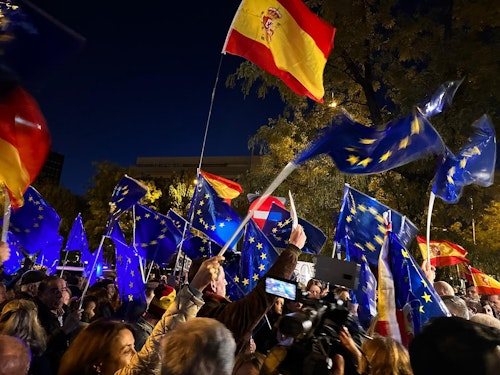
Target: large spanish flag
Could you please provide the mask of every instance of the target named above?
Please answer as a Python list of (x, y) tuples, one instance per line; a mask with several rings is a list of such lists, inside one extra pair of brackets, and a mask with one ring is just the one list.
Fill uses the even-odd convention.
[(321, 19), (315, 14), (300, 0), (243, 0), (234, 18), (226, 39), (222, 53), (226, 52), (243, 57), (270, 73), (278, 77), (292, 90), (299, 95), (304, 95), (316, 101), (321, 102), (324, 95), (323, 78), (323, 71), (332, 48), (336, 29)]
[(480, 294), (486, 294), (491, 295), (496, 294), (500, 294), (500, 282), (492, 277), (473, 267), (469, 267), (473, 281), (473, 282), (476, 287), (476, 291)]
[(23, 194), (35, 179), (43, 166), (50, 148), (50, 137), (44, 116), (41, 112), (35, 99), (18, 85), (4, 97), (0, 99), (0, 184), (4, 185), (9, 195), (12, 207), (16, 209), (24, 204)]
[[(469, 263), (469, 259), (466, 259), (467, 251), (463, 247), (445, 240), (432, 240), (429, 242), (430, 248), (430, 261), (432, 266), (449, 266), (461, 263)], [(427, 242), (424, 237), (417, 236), (417, 240), (423, 259), (427, 259), (428, 253)]]

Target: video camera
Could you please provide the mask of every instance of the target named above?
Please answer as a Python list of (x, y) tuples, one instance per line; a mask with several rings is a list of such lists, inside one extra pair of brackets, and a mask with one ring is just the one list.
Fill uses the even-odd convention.
[(266, 292), (273, 295), (300, 302), (304, 305), (300, 311), (284, 315), (280, 319), (278, 326), (280, 332), (289, 337), (294, 337), (294, 344), (288, 348), (287, 355), (278, 367), (280, 374), (292, 375), (315, 374), (330, 374), (333, 363), (331, 359), (335, 353), (342, 355), (345, 360), (345, 375), (357, 374), (356, 366), (351, 354), (340, 341), (339, 332), (346, 327), (357, 344), (360, 345), (364, 332), (350, 312), (347, 306), (343, 300), (321, 300), (308, 298), (307, 292), (302, 292), (296, 283), (283, 279), (266, 277)]

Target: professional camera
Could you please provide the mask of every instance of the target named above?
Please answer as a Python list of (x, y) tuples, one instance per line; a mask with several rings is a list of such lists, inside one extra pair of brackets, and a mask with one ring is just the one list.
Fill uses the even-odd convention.
[(307, 293), (301, 293), (297, 288), (296, 300), (303, 304), (301, 311), (283, 315), (278, 323), (278, 331), (288, 337), (294, 337), (294, 343), (287, 348), (286, 356), (276, 367), (277, 372), (285, 375), (330, 374), (333, 364), (331, 359), (335, 353), (343, 356), (345, 361), (345, 375), (352, 375), (357, 374), (356, 366), (351, 354), (340, 341), (339, 332), (346, 327), (356, 343), (360, 345), (364, 334), (363, 330), (349, 311), (343, 300), (330, 301), (307, 298)]

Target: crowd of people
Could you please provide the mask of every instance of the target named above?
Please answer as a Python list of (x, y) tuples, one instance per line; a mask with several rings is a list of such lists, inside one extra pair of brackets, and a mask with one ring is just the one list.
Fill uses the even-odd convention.
[[(479, 295), (472, 284), (461, 294), (445, 281), (435, 280), (435, 270), (428, 264), (423, 264), (422, 269), (450, 312), (450, 316), (432, 319), (413, 339), (407, 348), (393, 338), (379, 335), (376, 323), (366, 330), (357, 322), (357, 305), (352, 290), (313, 279), (302, 287), (301, 297), (292, 301), (266, 293), (264, 279), (242, 299), (233, 302), (226, 298), (226, 282), (223, 256), (193, 260), (186, 282), (177, 283), (165, 278), (149, 280), (146, 285), (146, 303), (120, 299), (115, 277), (102, 279), (85, 289), (87, 280), (77, 273), (64, 272), (60, 275), (48, 275), (42, 270), (23, 268), (16, 277), (0, 283), (0, 374), (44, 374), (48, 375), (91, 374), (115, 375), (138, 374), (172, 375), (235, 374), (355, 374), (378, 375), (468, 374), (491, 375), (500, 372), (500, 295)], [(288, 246), (265, 275), (288, 280), (292, 277), (307, 236), (299, 225), (291, 234)], [(336, 315), (331, 315), (318, 326), (318, 321), (324, 301), (337, 303)], [(5, 258), (6, 246), (4, 242), (0, 246), (0, 261)]]

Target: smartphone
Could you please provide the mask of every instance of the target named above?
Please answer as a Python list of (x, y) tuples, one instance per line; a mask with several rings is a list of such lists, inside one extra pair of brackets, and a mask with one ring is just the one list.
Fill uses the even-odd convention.
[(288, 280), (278, 278), (270, 277), (266, 277), (265, 282), (265, 289), (266, 293), (270, 294), (290, 300), (296, 301), (297, 297), (298, 291), (298, 286), (295, 282)]

